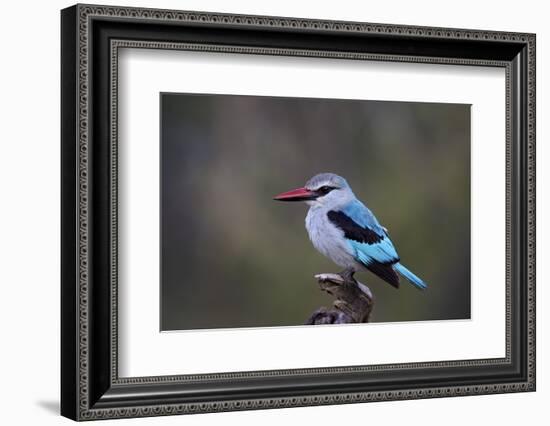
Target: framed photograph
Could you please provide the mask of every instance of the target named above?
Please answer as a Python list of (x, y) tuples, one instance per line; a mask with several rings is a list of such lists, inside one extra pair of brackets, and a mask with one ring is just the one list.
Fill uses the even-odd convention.
[(74, 420), (134, 417), (528, 391), (535, 391), (535, 35), (518, 33), (85, 5), (76, 5), (61, 11), (62, 85), (62, 340), (61, 413)]

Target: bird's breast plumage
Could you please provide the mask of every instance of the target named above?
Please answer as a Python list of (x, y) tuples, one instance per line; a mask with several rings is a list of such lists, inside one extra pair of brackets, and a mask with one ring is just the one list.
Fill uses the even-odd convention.
[(351, 267), (357, 270), (362, 267), (355, 259), (351, 248), (344, 236), (344, 232), (332, 224), (328, 219), (326, 209), (320, 208), (310, 208), (305, 221), (307, 231), (310, 239), (314, 247), (322, 254), (330, 259), (335, 263), (343, 268), (347, 268)]

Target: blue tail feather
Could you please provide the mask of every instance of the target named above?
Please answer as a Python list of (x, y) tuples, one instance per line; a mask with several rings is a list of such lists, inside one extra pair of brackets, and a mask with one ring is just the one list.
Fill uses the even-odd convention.
[(425, 284), (422, 280), (400, 263), (397, 263), (393, 265), (394, 269), (397, 271), (402, 275), (412, 284), (416, 287), (422, 290), (426, 289), (427, 288), (427, 284)]

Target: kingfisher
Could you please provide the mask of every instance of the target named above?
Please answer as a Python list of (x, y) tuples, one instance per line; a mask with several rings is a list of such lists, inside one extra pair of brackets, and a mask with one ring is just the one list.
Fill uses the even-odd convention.
[(344, 178), (333, 173), (323, 173), (313, 176), (303, 187), (282, 193), (273, 198), (278, 201), (302, 201), (310, 206), (304, 223), (313, 246), (322, 254), (344, 269), (340, 274), (347, 281), (354, 280), (353, 275), (359, 271), (369, 271), (394, 287), (399, 288), (399, 274), (406, 278), (415, 287), (422, 290), (427, 287), (425, 282), (400, 263), (400, 258), (386, 228), (382, 226), (374, 215), (354, 194), (350, 186)]

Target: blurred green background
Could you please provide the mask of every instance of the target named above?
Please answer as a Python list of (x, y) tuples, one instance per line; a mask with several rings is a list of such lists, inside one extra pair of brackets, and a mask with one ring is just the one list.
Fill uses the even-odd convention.
[(175, 94), (162, 93), (161, 103), (161, 330), (300, 325), (320, 306), (330, 306), (332, 298), (319, 290), (313, 275), (324, 272), (337, 272), (341, 269), (316, 251), (310, 243), (304, 225), (307, 206), (302, 203), (282, 203), (271, 200), (274, 195), (303, 185), (307, 179), (320, 172), (334, 172), (346, 178), (356, 194), (388, 229), (403, 263), (430, 285), (426, 291), (420, 292), (402, 278), (399, 291), (370, 273), (360, 273), (355, 276), (371, 288), (376, 298), (372, 320), (376, 322), (463, 319), (470, 317), (470, 105), (219, 95)]

